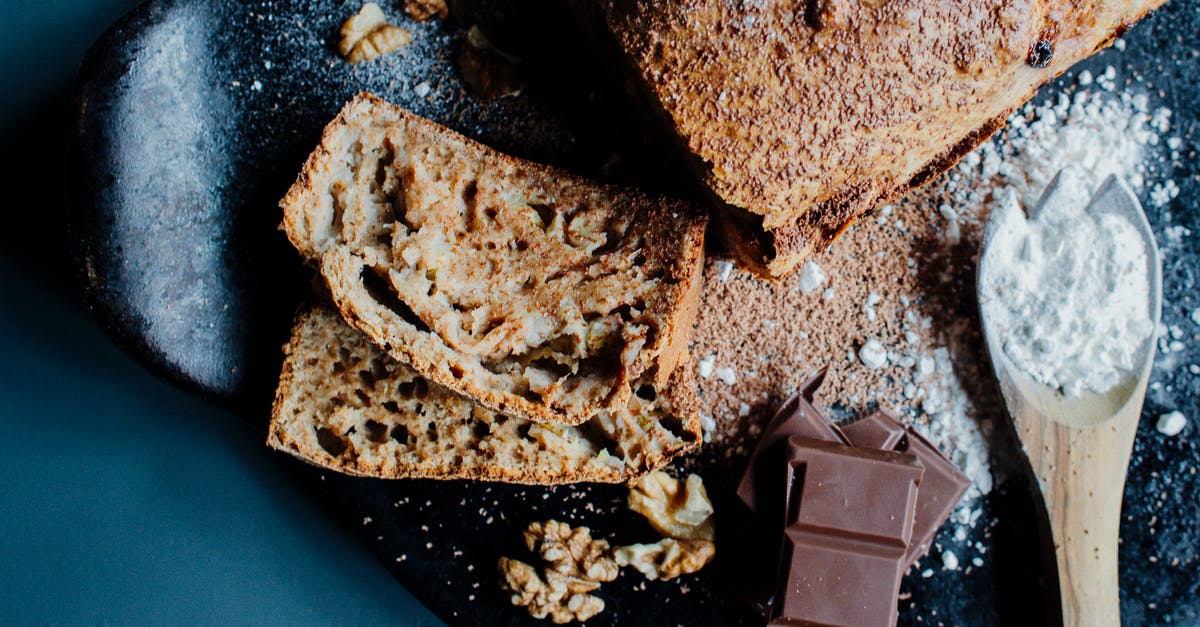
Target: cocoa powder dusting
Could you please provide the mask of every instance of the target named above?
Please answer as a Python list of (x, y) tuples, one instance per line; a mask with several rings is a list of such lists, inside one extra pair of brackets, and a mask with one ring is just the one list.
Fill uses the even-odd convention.
[(696, 332), (691, 347), (699, 376), (701, 405), (713, 455), (736, 462), (745, 455), (778, 403), (816, 369), (830, 367), (817, 399), (835, 418), (848, 419), (882, 408), (925, 433), (967, 471), (974, 484), (968, 498), (991, 490), (992, 422), (1003, 417), (1002, 403), (989, 374), (978, 324), (974, 275), (983, 215), (948, 226), (942, 208), (954, 200), (935, 184), (875, 213), (852, 228), (829, 249), (812, 258), (826, 279), (819, 284), (802, 269), (780, 283), (762, 281), (719, 260), (709, 263)]

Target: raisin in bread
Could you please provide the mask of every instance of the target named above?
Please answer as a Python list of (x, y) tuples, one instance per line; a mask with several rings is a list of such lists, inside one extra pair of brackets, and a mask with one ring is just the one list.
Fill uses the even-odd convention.
[(370, 343), (363, 334), (347, 326), (336, 311), (326, 307), (300, 313), (289, 344), (273, 411), (268, 444), (312, 464), (351, 475), (390, 478), (474, 479), (536, 484), (627, 481), (663, 466), (673, 457), (697, 444), (700, 438), (695, 389), (688, 367), (677, 368), (670, 384), (650, 400), (634, 395), (626, 407), (600, 413), (580, 426), (549, 425), (508, 417), (488, 410), (425, 379)]
[(726, 0), (593, 0), (586, 5), (628, 69), (644, 100), (677, 138), (716, 201), (715, 230), (750, 269), (773, 278), (787, 274), (812, 251), (824, 247), (861, 215), (936, 177), (986, 139), (1040, 86), (1107, 44), (1162, 0), (1091, 0), (1072, 2), (1045, 0), (925, 0), (918, 2), (858, 2), (847, 0), (810, 0), (806, 2), (730, 2)]
[(344, 318), (422, 376), (498, 412), (535, 421), (579, 424), (598, 412), (622, 409), (639, 386), (664, 386), (685, 351), (699, 296), (706, 217), (692, 205), (593, 183), (550, 168), (506, 156), (366, 93), (349, 103), (324, 131), (323, 140), (282, 202), (286, 234), (303, 255), (321, 271)]

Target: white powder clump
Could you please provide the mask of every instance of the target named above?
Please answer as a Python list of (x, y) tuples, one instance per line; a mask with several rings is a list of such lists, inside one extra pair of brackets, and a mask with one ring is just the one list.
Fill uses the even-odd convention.
[(809, 260), (803, 265), (798, 286), (802, 293), (808, 294), (820, 288), (826, 282), (827, 277), (822, 268), (814, 261)]
[(1148, 258), (1138, 231), (1125, 217), (1088, 211), (1088, 202), (1095, 189), (1093, 181), (1072, 169), (1064, 169), (1060, 185), (1050, 193), (1033, 217), (1028, 219), (1013, 193), (995, 209), (986, 240), (983, 264), (981, 299), (984, 316), (1012, 363), (1037, 380), (1070, 396), (1077, 396), (1085, 390), (1103, 394), (1132, 373), (1143, 346), (1155, 330), (1149, 309)]
[(1168, 436), (1175, 436), (1182, 432), (1187, 423), (1186, 417), (1180, 411), (1173, 411), (1168, 413), (1161, 415), (1156, 424), (1156, 429), (1161, 433)]
[(881, 342), (876, 339), (869, 339), (862, 347), (858, 353), (858, 357), (864, 365), (871, 369), (877, 369), (887, 365), (887, 353)]
[(727, 260), (717, 260), (714, 265), (718, 273), (719, 279), (724, 282), (728, 280), (734, 268), (734, 264)]

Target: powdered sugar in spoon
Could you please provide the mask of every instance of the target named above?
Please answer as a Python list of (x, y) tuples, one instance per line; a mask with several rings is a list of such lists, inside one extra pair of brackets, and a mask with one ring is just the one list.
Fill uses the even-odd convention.
[[(988, 289), (1001, 261), (994, 252), (1025, 218), (1015, 204), (993, 212), (984, 236), (978, 282), (984, 333), (992, 364), (1023, 449), (1038, 482), (1049, 519), (1057, 566), (1064, 626), (1119, 625), (1119, 597), (1117, 559), (1120, 513), (1125, 475), (1154, 355), (1154, 335), (1150, 332), (1122, 378), (1103, 394), (1085, 390), (1073, 396), (1030, 377), (1005, 351), (1006, 328), (1001, 328), (986, 303), (998, 295)], [(1088, 202), (1086, 214), (1118, 216), (1134, 228), (1145, 251), (1145, 295), (1144, 310), (1155, 327), (1161, 315), (1161, 265), (1154, 237), (1138, 199), (1119, 178), (1108, 177)], [(1045, 193), (1038, 208), (1031, 212), (1035, 217), (1050, 198), (1063, 193), (1071, 181), (1060, 172)]]

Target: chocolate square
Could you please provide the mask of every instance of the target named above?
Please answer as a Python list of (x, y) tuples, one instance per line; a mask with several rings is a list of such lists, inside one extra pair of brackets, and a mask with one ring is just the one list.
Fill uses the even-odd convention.
[(914, 455), (871, 449), (861, 449), (811, 438), (793, 437), (788, 439), (788, 457), (785, 473), (787, 501), (786, 527), (781, 558), (781, 580), (772, 610), (772, 624), (882, 625), (895, 623), (898, 591), (905, 564), (918, 490), (924, 470)]
[(927, 552), (938, 529), (949, 516), (970, 483), (963, 473), (934, 446), (910, 427), (905, 426), (883, 412), (876, 412), (868, 417), (844, 426), (842, 430), (853, 446), (876, 448), (908, 453), (917, 457), (925, 468), (924, 476), (921, 482), (914, 519), (913, 540), (910, 544), (905, 566), (909, 566)]

